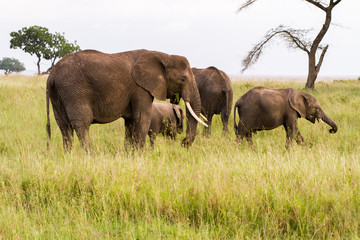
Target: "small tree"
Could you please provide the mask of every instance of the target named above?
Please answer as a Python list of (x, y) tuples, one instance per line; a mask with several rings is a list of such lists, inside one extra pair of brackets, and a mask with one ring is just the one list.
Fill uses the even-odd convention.
[(38, 71), (39, 76), (41, 72), (40, 69), (40, 63), (42, 58), (47, 54), (49, 54), (49, 44), (52, 40), (52, 36), (49, 32), (47, 28), (42, 27), (38, 26), (32, 26), (28, 28), (25, 27), (20, 30), (16, 32), (11, 32), (10, 35), (12, 38), (10, 41), (10, 48), (14, 49), (19, 48), (28, 53), (32, 55), (36, 55), (38, 59), (37, 63)]
[(0, 61), (0, 69), (5, 71), (5, 75), (9, 74), (12, 72), (20, 72), (26, 69), (25, 68), (22, 62), (21, 64), (18, 59), (13, 58), (8, 58), (4, 57), (2, 61)]
[[(342, 0), (329, 0), (328, 5), (325, 0), (305, 0), (325, 12), (325, 21), (320, 31), (313, 41), (307, 40), (305, 37), (309, 30), (298, 30), (287, 27), (281, 25), (275, 29), (269, 31), (261, 42), (255, 45), (253, 49), (249, 52), (247, 56), (243, 61), (244, 71), (257, 61), (263, 51), (263, 49), (266, 45), (273, 37), (278, 36), (285, 40), (288, 44), (288, 48), (294, 48), (299, 49), (307, 53), (308, 57), (308, 74), (306, 88), (313, 89), (324, 58), (329, 46), (320, 44), (322, 40), (329, 28), (332, 18), (332, 10)], [(258, 0), (248, 0), (237, 10), (240, 11), (248, 7)], [(316, 55), (317, 51), (322, 51), (318, 61), (316, 61)]]
[(57, 60), (71, 53), (76, 52), (81, 50), (76, 41), (73, 43), (69, 43), (62, 34), (61, 34), (57, 32), (54, 34), (52, 34), (52, 40), (49, 49), (48, 54), (45, 55), (45, 59), (49, 60), (51, 61), (51, 65), (49, 69), (45, 72), (49, 72), (55, 64)]
[(40, 66), (41, 59), (51, 60), (51, 66), (47, 72), (49, 71), (58, 59), (70, 53), (80, 50), (80, 47), (76, 43), (70, 43), (66, 40), (64, 36), (59, 33), (53, 34), (49, 32), (47, 28), (38, 26), (32, 26), (28, 28), (25, 27), (20, 30), (16, 32), (11, 32), (10, 35), (12, 38), (10, 41), (10, 48), (14, 49), (19, 48), (28, 53), (32, 55), (36, 55), (38, 59), (37, 64), (38, 70), (38, 74), (41, 75)]

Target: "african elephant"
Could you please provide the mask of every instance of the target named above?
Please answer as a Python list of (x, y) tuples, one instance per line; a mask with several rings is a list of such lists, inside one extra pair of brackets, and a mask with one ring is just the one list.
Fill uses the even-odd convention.
[(148, 134), (150, 138), (151, 147), (152, 145), (153, 147), (157, 134), (161, 133), (165, 136), (169, 136), (174, 140), (177, 134), (183, 132), (183, 112), (182, 108), (178, 105), (173, 104), (166, 102), (153, 102), (152, 109), (152, 115), (150, 127)]
[[(333, 128), (328, 131), (331, 133), (336, 133), (338, 128), (336, 124), (326, 115), (314, 97), (307, 93), (290, 88), (286, 89), (274, 89), (263, 87), (255, 87), (247, 92), (241, 97), (239, 98), (234, 107), (234, 126), (236, 135), (238, 140), (245, 137), (252, 145), (252, 133), (263, 130), (270, 130), (276, 128), (281, 125), (283, 125), (286, 131), (286, 146), (287, 148), (292, 144), (292, 140), (296, 137), (297, 144), (304, 144), (304, 139), (297, 127), (297, 118), (304, 118), (313, 123), (317, 120), (322, 120)], [(238, 110), (238, 114), (240, 118), (238, 125), (236, 125), (236, 110)]]
[(197, 124), (197, 120), (205, 124), (196, 116), (200, 114), (201, 102), (195, 79), (186, 57), (145, 50), (137, 50), (111, 54), (107, 54), (93, 50), (84, 50), (65, 56), (54, 66), (47, 80), (47, 121), (48, 139), (50, 139), (49, 106), (49, 98), (51, 101), (56, 121), (61, 131), (63, 139), (63, 145), (65, 150), (71, 149), (73, 134), (74, 129), (83, 148), (90, 151), (91, 145), (89, 133), (90, 125), (95, 123), (102, 124), (111, 122), (121, 117), (125, 120), (125, 148), (143, 148), (150, 124), (152, 104), (154, 97), (160, 100), (170, 99), (172, 103), (178, 103), (181, 97), (186, 103), (187, 116), (188, 123), (186, 136), (181, 143), (185, 146), (191, 145), (195, 137)]
[(209, 127), (204, 128), (204, 135), (211, 135), (211, 125), (212, 119), (214, 114), (221, 114), (221, 116), (223, 127), (223, 132), (228, 132), (228, 122), (231, 111), (233, 99), (233, 91), (231, 82), (227, 74), (220, 70), (212, 66), (205, 69), (192, 68), (200, 95), (202, 107), (201, 108), (201, 113), (207, 118)]

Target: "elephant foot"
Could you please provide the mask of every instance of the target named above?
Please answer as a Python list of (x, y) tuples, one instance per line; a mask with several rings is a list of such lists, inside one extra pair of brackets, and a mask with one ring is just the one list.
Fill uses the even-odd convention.
[(300, 146), (306, 146), (306, 143), (303, 141), (297, 141), (297, 144)]
[(227, 128), (225, 131), (223, 128), (222, 135), (225, 136), (229, 136), (230, 134)]
[(194, 140), (194, 138), (190, 138), (186, 137), (182, 140), (181, 146), (184, 147), (190, 147), (192, 144)]

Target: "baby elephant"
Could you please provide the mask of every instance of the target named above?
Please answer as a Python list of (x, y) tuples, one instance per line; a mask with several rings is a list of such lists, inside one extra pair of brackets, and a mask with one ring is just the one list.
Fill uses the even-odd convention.
[[(239, 98), (234, 107), (234, 126), (236, 135), (238, 140), (245, 137), (252, 145), (252, 133), (263, 130), (270, 130), (276, 128), (281, 125), (283, 125), (286, 131), (286, 145), (287, 149), (292, 143), (292, 141), (295, 137), (298, 144), (304, 144), (304, 140), (297, 127), (297, 118), (305, 118), (314, 124), (316, 119), (322, 120), (333, 128), (328, 131), (331, 133), (336, 133), (338, 128), (336, 124), (326, 115), (314, 97), (307, 93), (290, 88), (286, 89), (274, 89), (263, 87), (255, 87), (247, 92), (241, 97)], [(238, 109), (238, 114), (240, 118), (238, 125), (236, 125), (236, 109)]]
[(152, 107), (152, 117), (150, 127), (148, 134), (150, 138), (150, 143), (153, 147), (157, 133), (161, 133), (165, 136), (169, 136), (174, 140), (177, 134), (183, 132), (183, 111), (180, 106), (173, 104), (165, 102), (159, 103), (161, 102), (153, 102)]

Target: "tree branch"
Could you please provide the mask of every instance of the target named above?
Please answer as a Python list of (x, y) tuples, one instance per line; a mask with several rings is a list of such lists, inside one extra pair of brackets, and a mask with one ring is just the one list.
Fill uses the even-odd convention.
[(326, 45), (326, 46), (323, 50), (319, 59), (319, 61), (317, 65), (316, 66), (316, 70), (317, 74), (319, 72), (323, 62), (324, 57), (328, 49), (329, 45)]
[(285, 39), (288, 43), (288, 47), (291, 48), (298, 48), (306, 52), (307, 53), (309, 53), (310, 42), (309, 41), (301, 40), (300, 37), (302, 38), (306, 38), (303, 36), (310, 30), (299, 30), (288, 28), (289, 29), (284, 29), (284, 26), (281, 26), (281, 25), (277, 28), (279, 29), (278, 33), (282, 35), (280, 36)]
[(245, 3), (240, 6), (240, 7), (237, 11), (237, 13), (247, 8), (251, 5), (257, 1), (258, 0), (247, 0)]
[(333, 7), (334, 7), (343, 0), (338, 0), (334, 2)]
[(314, 0), (304, 0), (310, 3), (323, 10), (324, 11), (325, 11), (328, 9), (319, 2)]
[(306, 33), (310, 30), (298, 30), (290, 28), (285, 27), (281, 25), (280, 26), (267, 32), (263, 40), (254, 46), (253, 48), (243, 60), (242, 63), (243, 67), (242, 72), (248, 69), (251, 65), (255, 64), (261, 55), (268, 42), (274, 37), (278, 35), (288, 43), (288, 48), (300, 49), (304, 51), (308, 54), (310, 53), (311, 42), (304, 40)]

